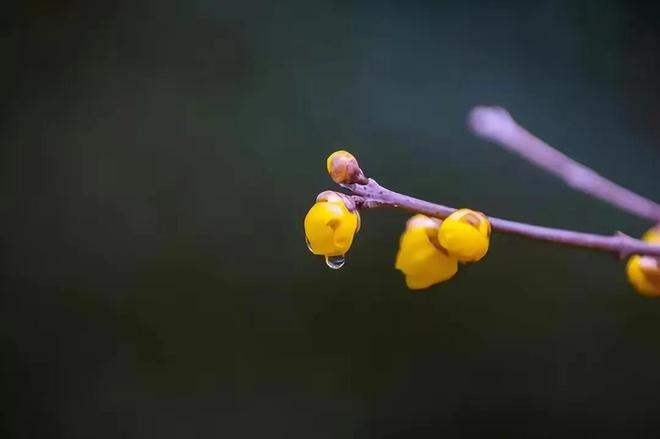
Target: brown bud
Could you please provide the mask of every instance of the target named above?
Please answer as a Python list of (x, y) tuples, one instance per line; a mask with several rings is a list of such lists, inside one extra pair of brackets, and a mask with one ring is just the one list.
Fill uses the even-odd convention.
[(340, 150), (331, 154), (326, 160), (327, 170), (333, 181), (339, 184), (354, 184), (352, 183), (364, 184), (368, 183), (368, 181), (361, 169), (355, 157), (347, 151)]

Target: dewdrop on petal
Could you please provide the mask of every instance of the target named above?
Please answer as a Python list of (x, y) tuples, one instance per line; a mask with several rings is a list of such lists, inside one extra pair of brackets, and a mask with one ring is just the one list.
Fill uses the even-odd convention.
[[(647, 296), (660, 296), (660, 258), (649, 256), (632, 255), (628, 261), (626, 268), (628, 280), (640, 294)], [(643, 236), (642, 240), (651, 244), (660, 244), (660, 227), (657, 226), (647, 231)]]
[(396, 257), (395, 268), (403, 272), (407, 287), (414, 290), (424, 289), (447, 280), (456, 274), (458, 267), (457, 259), (448, 255), (437, 243), (437, 232), (440, 221), (419, 214), (412, 217), (407, 223), (406, 229), (401, 236), (398, 253)]
[(344, 195), (329, 190), (318, 195), (316, 203), (309, 210), (304, 220), (305, 236), (308, 248), (313, 254), (325, 256), (326, 263), (330, 268), (337, 269), (342, 267), (345, 262), (345, 255), (351, 247), (354, 236), (359, 229), (360, 221), (359, 214), (351, 200)]
[(438, 240), (441, 246), (445, 248), (450, 254), (462, 262), (475, 262), (484, 257), (489, 248), (489, 242), (491, 229), (490, 224), (486, 216), (479, 212), (468, 209), (459, 209), (447, 217), (442, 223), (438, 232)]

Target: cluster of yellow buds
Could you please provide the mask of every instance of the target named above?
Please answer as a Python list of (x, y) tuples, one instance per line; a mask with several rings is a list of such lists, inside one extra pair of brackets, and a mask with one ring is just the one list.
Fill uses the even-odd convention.
[[(416, 215), (409, 220), (405, 231), (401, 237), (399, 250), (396, 258), (395, 267), (404, 273), (407, 286), (412, 289), (423, 289), (447, 280), (454, 276), (458, 269), (458, 263), (476, 262), (485, 256), (489, 246), (490, 224), (484, 214), (468, 209), (461, 209), (456, 211), (443, 221), (422, 215)], [(335, 269), (340, 268), (344, 265), (346, 255), (360, 226), (360, 217), (355, 204), (351, 198), (338, 192), (327, 191), (318, 195), (316, 202), (307, 213), (304, 222), (305, 236), (308, 248), (314, 254), (324, 256), (328, 266)], [(341, 150), (330, 155), (326, 162), (327, 171), (333, 180), (339, 184), (368, 183), (354, 156), (348, 152)]]
[[(634, 255), (628, 260), (627, 267), (627, 274), (629, 281), (640, 294), (648, 296), (660, 296), (660, 258), (649, 256)], [(642, 236), (642, 240), (651, 244), (660, 244), (660, 225), (650, 229)]]
[(490, 230), (490, 224), (487, 218), (481, 213), (468, 209), (460, 209), (453, 213), (443, 221), (419, 214), (414, 216), (407, 222), (406, 229), (401, 237), (395, 267), (404, 273), (407, 286), (411, 289), (424, 289), (447, 280), (454, 276), (458, 270), (458, 263), (476, 262), (485, 256), (489, 248)]
[[(473, 263), (482, 259), (488, 251), (492, 224), (483, 213), (464, 208), (455, 211), (443, 219), (418, 214), (409, 219), (401, 236), (395, 262), (395, 268), (403, 273), (407, 287), (414, 290), (425, 289), (450, 279), (457, 273), (459, 264)], [(305, 238), (310, 251), (325, 258), (326, 264), (333, 269), (341, 268), (345, 262), (345, 258), (360, 227), (360, 217), (357, 207), (369, 207), (383, 205), (426, 211), (425, 202), (390, 191), (365, 176), (355, 157), (347, 151), (340, 150), (331, 154), (326, 161), (326, 168), (332, 180), (355, 194), (351, 196), (331, 191), (320, 193), (304, 220)], [(644, 255), (634, 255), (629, 258), (626, 269), (629, 281), (640, 294), (647, 296), (660, 296), (660, 257)], [(651, 244), (660, 244), (660, 223), (645, 233), (641, 240)], [(538, 237), (531, 232), (525, 231), (529, 236)], [(517, 223), (521, 231), (523, 226), (534, 227)], [(602, 246), (608, 251), (612, 248)], [(576, 237), (571, 244), (576, 244)], [(547, 234), (541, 239), (547, 239)]]
[[(308, 212), (304, 221), (305, 236), (308, 248), (313, 254), (324, 256), (327, 264), (330, 268), (337, 269), (341, 268), (345, 262), (345, 255), (351, 247), (355, 235), (360, 229), (360, 216), (354, 203), (349, 197), (341, 193), (326, 190), (317, 196), (316, 202)], [(338, 184), (365, 183), (367, 179), (362, 172), (355, 157), (347, 151), (340, 150), (335, 152), (328, 157), (326, 163), (327, 170), (332, 179)]]

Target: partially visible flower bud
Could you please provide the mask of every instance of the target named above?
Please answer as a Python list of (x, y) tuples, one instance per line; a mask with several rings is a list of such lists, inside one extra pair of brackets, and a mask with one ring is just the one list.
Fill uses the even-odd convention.
[(445, 248), (450, 254), (462, 262), (474, 262), (479, 260), (484, 257), (487, 252), (489, 247), (490, 229), (490, 223), (484, 214), (468, 209), (459, 209), (446, 218), (442, 223), (439, 229), (438, 236), (438, 240), (441, 246)]
[(419, 214), (414, 216), (408, 221), (406, 229), (401, 237), (395, 264), (395, 268), (403, 272), (408, 288), (416, 290), (424, 289), (447, 280), (456, 274), (458, 268), (457, 259), (449, 255), (437, 244), (437, 234), (439, 221)]
[(640, 294), (648, 296), (660, 296), (660, 268), (656, 258), (645, 256), (633, 255), (628, 261), (626, 269), (629, 282), (631, 283)]
[(327, 158), (326, 165), (328, 172), (333, 181), (339, 184), (354, 184), (352, 183), (366, 184), (368, 180), (363, 173), (355, 157), (347, 151), (340, 150), (333, 153)]
[[(648, 296), (660, 296), (660, 258), (649, 256), (632, 255), (629, 260), (626, 267), (627, 275), (629, 281), (640, 294)], [(660, 226), (649, 229), (642, 237), (642, 240), (651, 244), (656, 244), (660, 245)]]
[(358, 231), (360, 222), (359, 214), (349, 198), (342, 194), (330, 191), (322, 192), (317, 198), (317, 201), (308, 212), (304, 221), (305, 234), (309, 249), (315, 254), (327, 256), (342, 256), (350, 249), (354, 236)]
[(642, 240), (648, 243), (653, 244), (660, 244), (660, 224), (653, 227), (650, 229), (642, 236)]

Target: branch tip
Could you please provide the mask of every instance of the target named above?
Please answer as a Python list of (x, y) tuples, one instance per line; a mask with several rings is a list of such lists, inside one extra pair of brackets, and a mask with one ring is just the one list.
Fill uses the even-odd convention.
[(498, 107), (477, 106), (472, 109), (468, 116), (468, 125), (476, 135), (492, 142), (517, 155), (531, 163), (563, 180), (567, 185), (630, 213), (660, 223), (660, 204), (639, 195), (607, 179), (588, 167), (577, 162), (538, 138), (517, 123), (505, 109)]
[(474, 133), (481, 137), (499, 137), (512, 132), (516, 128), (516, 123), (507, 110), (501, 107), (491, 106), (477, 106), (470, 111), (468, 117), (468, 125)]

